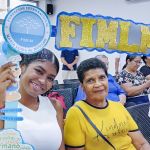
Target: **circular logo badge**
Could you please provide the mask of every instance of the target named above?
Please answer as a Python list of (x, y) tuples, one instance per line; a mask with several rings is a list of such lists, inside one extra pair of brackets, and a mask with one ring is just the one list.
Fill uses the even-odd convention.
[(9, 12), (5, 18), (3, 25), (3, 34), (4, 38), (6, 41), (10, 46), (12, 48), (18, 52), (21, 53), (26, 54), (30, 54), (35, 53), (41, 50), (47, 43), (50, 37), (51, 31), (51, 26), (48, 17), (45, 12), (37, 7), (30, 5), (21, 5), (13, 9)]

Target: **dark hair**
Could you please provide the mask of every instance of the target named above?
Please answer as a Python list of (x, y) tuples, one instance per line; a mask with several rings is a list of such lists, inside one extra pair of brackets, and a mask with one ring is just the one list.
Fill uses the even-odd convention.
[(84, 73), (91, 69), (95, 69), (98, 68), (103, 69), (106, 75), (107, 75), (107, 69), (105, 64), (100, 60), (96, 58), (91, 58), (87, 59), (81, 62), (77, 69), (77, 73), (79, 81), (82, 83), (83, 83), (84, 75)]
[(39, 61), (42, 62), (49, 61), (53, 63), (56, 67), (57, 72), (58, 74), (59, 68), (59, 62), (57, 58), (54, 53), (53, 54), (50, 50), (43, 48), (43, 50), (37, 53), (28, 55), (22, 54), (21, 53), (22, 61), (21, 59), (20, 65), (27, 65), (27, 67), (30, 63)]
[(138, 56), (131, 54), (133, 55), (129, 54), (126, 56), (126, 63), (123, 67), (122, 69), (126, 68), (127, 64), (127, 63), (128, 58), (131, 62), (133, 60)]
[(146, 61), (145, 61), (147, 58), (147, 56), (142, 56), (142, 59), (145, 64), (146, 64)]

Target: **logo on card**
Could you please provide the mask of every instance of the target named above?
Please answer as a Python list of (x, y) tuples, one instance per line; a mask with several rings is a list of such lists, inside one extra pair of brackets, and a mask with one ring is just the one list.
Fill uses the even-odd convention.
[(51, 31), (50, 22), (45, 12), (37, 7), (30, 5), (21, 5), (13, 9), (9, 12), (5, 18), (3, 25), (3, 35), (6, 41), (10, 46), (12, 48), (18, 52), (21, 53), (26, 54), (30, 54), (35, 53), (41, 50), (47, 43), (50, 37)]

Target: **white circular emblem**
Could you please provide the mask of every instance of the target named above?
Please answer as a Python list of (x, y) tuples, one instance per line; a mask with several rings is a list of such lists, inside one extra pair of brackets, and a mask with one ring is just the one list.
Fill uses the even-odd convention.
[(10, 46), (12, 48), (18, 52), (21, 53), (26, 54), (30, 54), (35, 53), (41, 50), (47, 43), (50, 37), (51, 31), (51, 26), (48, 17), (45, 12), (37, 7), (30, 5), (21, 5), (13, 9), (9, 12), (5, 18), (3, 25), (3, 34), (4, 38), (6, 41)]

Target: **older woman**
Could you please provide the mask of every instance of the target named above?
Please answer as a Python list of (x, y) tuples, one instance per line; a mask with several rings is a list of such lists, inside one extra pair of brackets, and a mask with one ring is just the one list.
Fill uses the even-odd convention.
[[(110, 100), (119, 102), (123, 104), (124, 105), (126, 101), (126, 96), (124, 91), (116, 81), (114, 77), (110, 74), (108, 74), (108, 92), (107, 99)], [(81, 100), (86, 99), (86, 95), (81, 86), (79, 86), (76, 98), (75, 97), (75, 101), (77, 101)], [(103, 62), (104, 62), (105, 66), (106, 65), (108, 71), (109, 60), (108, 62), (108, 57), (104, 55), (97, 55), (96, 58), (97, 58)]]
[(104, 63), (96, 58), (91, 58), (81, 62), (77, 70), (78, 77), (85, 92), (87, 97), (85, 101), (80, 101), (76, 103), (77, 104), (70, 109), (67, 114), (66, 119), (64, 131), (65, 137), (65, 143), (68, 150), (110, 150), (114, 149), (119, 150), (123, 149), (126, 150), (150, 150), (150, 147), (148, 143), (144, 138), (138, 128), (136, 124), (130, 115), (127, 111), (122, 104), (115, 102), (106, 100), (106, 97), (108, 93), (108, 88), (107, 69)]
[(131, 55), (127, 55), (126, 59), (126, 63), (123, 70), (121, 72), (118, 77), (118, 81), (119, 83), (126, 92), (127, 94), (128, 100), (127, 98), (127, 103), (131, 102), (137, 104), (144, 103), (149, 101), (147, 96), (146, 95), (150, 93), (150, 88), (149, 90), (150, 84), (150, 80), (146, 80), (146, 79), (140, 71), (138, 71), (139, 66), (140, 68), (141, 61), (142, 61), (140, 56)]

